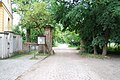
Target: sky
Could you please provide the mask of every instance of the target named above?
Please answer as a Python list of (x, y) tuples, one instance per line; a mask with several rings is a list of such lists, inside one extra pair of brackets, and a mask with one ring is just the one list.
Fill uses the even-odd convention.
[[(20, 20), (20, 18), (19, 14), (15, 13), (13, 13), (13, 26), (18, 25), (18, 24)], [(16, 5), (14, 4), (12, 4), (12, 8), (16, 7)]]
[(13, 26), (18, 25), (19, 21), (20, 21), (20, 17), (17, 13), (13, 13)]

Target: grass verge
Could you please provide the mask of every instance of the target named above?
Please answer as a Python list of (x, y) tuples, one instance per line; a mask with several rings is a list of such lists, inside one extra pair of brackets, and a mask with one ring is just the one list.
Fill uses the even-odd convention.
[(34, 54), (36, 55), (29, 59), (32, 60), (38, 60), (37, 56), (45, 56), (46, 57), (50, 55), (50, 54), (38, 53), (39, 54)]
[(24, 51), (17, 51), (19, 52), (14, 52), (14, 56), (11, 57), (11, 59), (14, 59), (19, 58), (24, 56), (33, 54), (35, 51), (28, 52)]
[(91, 58), (104, 59), (109, 59), (111, 57), (107, 56), (103, 56), (98, 54), (97, 55), (88, 53), (81, 53), (80, 56), (83, 57), (87, 58)]

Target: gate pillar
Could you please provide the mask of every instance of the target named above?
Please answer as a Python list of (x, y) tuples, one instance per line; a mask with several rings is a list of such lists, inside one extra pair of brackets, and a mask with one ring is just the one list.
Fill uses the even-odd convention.
[(44, 27), (45, 33), (44, 34), (46, 37), (46, 43), (48, 47), (51, 54), (53, 54), (52, 45), (52, 27), (50, 25), (46, 25), (46, 27)]

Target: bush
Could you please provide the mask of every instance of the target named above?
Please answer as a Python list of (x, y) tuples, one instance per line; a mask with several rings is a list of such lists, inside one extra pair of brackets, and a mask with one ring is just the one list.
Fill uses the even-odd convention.
[(80, 46), (79, 47), (78, 45), (77, 50), (80, 50)]
[(108, 53), (111, 54), (120, 54), (120, 47), (118, 46), (111, 46), (113, 47), (108, 47)]

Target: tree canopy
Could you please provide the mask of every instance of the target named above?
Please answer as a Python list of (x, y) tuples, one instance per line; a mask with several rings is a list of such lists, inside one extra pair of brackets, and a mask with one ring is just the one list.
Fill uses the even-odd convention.
[[(119, 0), (14, 0), (17, 4), (18, 8), (17, 11), (21, 16), (21, 20), (20, 25), (24, 28), (26, 28), (28, 35), (27, 39), (31, 39), (29, 38), (30, 34), (30, 31), (32, 34), (32, 36), (34, 36), (39, 33), (39, 34), (42, 33), (42, 27), (46, 25), (47, 24), (51, 24), (55, 26), (57, 22), (57, 24), (62, 24), (63, 26), (63, 30), (61, 31), (69, 31), (77, 33), (80, 35), (79, 38), (82, 46), (86, 52), (94, 52), (94, 54), (96, 54), (100, 52), (98, 51), (102, 52), (102, 55), (106, 55), (107, 53), (107, 44), (112, 42), (118, 45), (120, 44), (120, 2)], [(32, 29), (33, 32), (31, 32), (31, 29)]]
[(69, 31), (74, 30), (78, 33), (80, 34), (81, 39), (84, 44), (84, 47), (87, 52), (92, 52), (94, 48), (94, 53), (96, 54), (98, 49), (97, 46), (101, 49), (103, 49), (103, 50), (102, 54), (105, 55), (107, 54), (107, 45), (109, 42), (113, 42), (119, 44), (120, 44), (120, 35), (119, 37), (120, 29), (120, 21), (119, 23), (120, 15), (120, 1), (118, 0), (72, 0), (74, 1), (60, 0), (61, 1), (56, 0), (54, 3), (55, 7), (55, 17), (56, 21), (61, 22), (64, 26), (64, 30), (68, 29)]
[[(51, 15), (47, 8), (47, 4), (46, 3), (41, 1), (39, 3), (39, 0), (19, 0), (19, 1), (17, 0), (15, 1), (18, 7), (17, 12), (19, 15), (20, 13), (21, 19), (20, 26), (23, 28), (25, 28), (27, 32), (27, 41), (30, 41), (31, 39), (30, 35), (34, 37), (31, 38), (35, 38), (36, 40), (36, 38), (39, 34), (43, 34), (43, 27), (46, 25), (51, 23)], [(32, 32), (31, 30), (32, 28)]]

